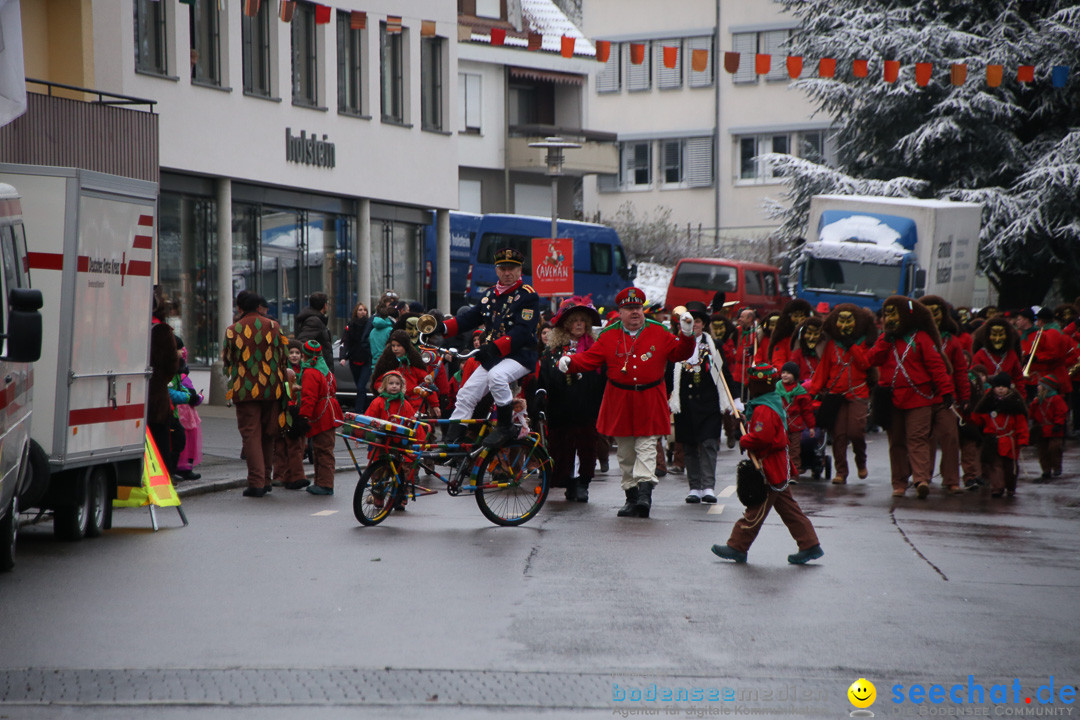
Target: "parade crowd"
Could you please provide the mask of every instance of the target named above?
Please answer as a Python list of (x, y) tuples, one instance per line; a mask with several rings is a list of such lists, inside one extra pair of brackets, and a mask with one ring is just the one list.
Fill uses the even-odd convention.
[[(824, 555), (814, 529), (790, 490), (803, 477), (839, 485), (868, 479), (866, 434), (880, 428), (888, 437), (892, 496), (927, 498), (936, 479), (942, 495), (986, 492), (995, 499), (1015, 496), (1021, 447), (1036, 445), (1042, 483), (1060, 476), (1062, 452), (1080, 374), (1080, 336), (1076, 305), (1009, 310), (956, 308), (938, 296), (887, 298), (878, 314), (849, 303), (828, 307), (794, 299), (776, 313), (727, 301), (721, 291), (711, 302), (670, 309), (649, 301), (641, 289), (629, 286), (617, 295), (614, 309), (595, 308), (589, 296), (564, 299), (554, 313), (521, 278), (523, 256), (506, 248), (495, 254), (499, 280), (477, 303), (449, 317), (430, 309), (436, 325), (423, 342), (477, 351), (461, 362), (437, 362), (420, 346), (423, 308), (386, 291), (370, 314), (362, 303), (353, 308), (335, 359), (326, 317), (327, 296), (317, 292), (296, 319), (292, 339), (267, 313), (262, 297), (244, 291), (237, 299), (237, 319), (225, 334), (223, 361), (249, 471), (246, 496), (261, 497), (277, 485), (332, 495), (334, 429), (345, 415), (335, 399), (334, 362), (350, 371), (358, 389), (352, 412), (382, 417), (487, 418), (495, 421), (486, 443), (495, 446), (523, 433), (544, 409), (553, 464), (548, 485), (562, 489), (566, 501), (586, 503), (596, 469), (607, 471), (614, 451), (626, 500), (618, 516), (649, 518), (654, 486), (666, 475), (685, 474), (688, 504), (715, 504), (719, 443), (747, 454), (737, 473), (763, 476), (767, 490), (736, 523), (728, 541), (711, 548), (721, 558), (743, 563), (765, 516), (775, 508), (799, 546), (787, 560), (798, 565)], [(310, 448), (316, 479), (310, 486), (301, 465)], [(465, 426), (450, 424), (444, 441), (459, 442)], [(734, 461), (719, 472), (735, 477)]]

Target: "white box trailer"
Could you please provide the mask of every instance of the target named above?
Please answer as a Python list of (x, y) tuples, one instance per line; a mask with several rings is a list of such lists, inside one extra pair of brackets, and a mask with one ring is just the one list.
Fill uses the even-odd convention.
[(140, 485), (145, 440), (158, 187), (155, 183), (71, 168), (0, 164), (0, 181), (14, 185), (20, 192), (33, 285), (42, 291), (44, 327), (42, 355), (35, 368), (35, 408), (32, 421), (31, 481), (20, 499), (20, 506), (53, 509), (55, 534), (67, 540), (96, 535), (111, 525), (111, 502), (117, 485)]

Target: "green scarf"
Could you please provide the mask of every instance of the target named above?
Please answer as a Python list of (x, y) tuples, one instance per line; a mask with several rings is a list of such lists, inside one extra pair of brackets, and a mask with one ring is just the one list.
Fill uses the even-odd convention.
[(790, 405), (798, 395), (806, 394), (806, 389), (800, 384), (797, 382), (791, 391), (786, 391), (783, 386), (783, 381), (778, 381), (776, 384), (776, 393), (781, 399), (785, 406)]
[(748, 422), (752, 417), (754, 409), (760, 405), (764, 405), (774, 410), (780, 417), (785, 426), (787, 425), (787, 416), (780, 397), (775, 391), (772, 391), (747, 401), (745, 404), (745, 413)]
[(395, 400), (403, 401), (405, 398), (404, 392), (400, 392), (392, 394), (385, 392), (380, 392), (378, 395), (388, 402)]
[(306, 358), (301, 365), (302, 368), (313, 368), (319, 371), (325, 376), (329, 376), (330, 371), (321, 353), (310, 358)]

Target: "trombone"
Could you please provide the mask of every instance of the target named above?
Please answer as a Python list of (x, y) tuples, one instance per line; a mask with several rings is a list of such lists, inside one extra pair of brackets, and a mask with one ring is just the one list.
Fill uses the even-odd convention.
[(1045, 328), (1040, 328), (1037, 334), (1029, 354), (1029, 358), (1023, 370), (1023, 377), (1029, 377), (1030, 369), (1033, 361), (1034, 361), (1037, 348), (1043, 334)]

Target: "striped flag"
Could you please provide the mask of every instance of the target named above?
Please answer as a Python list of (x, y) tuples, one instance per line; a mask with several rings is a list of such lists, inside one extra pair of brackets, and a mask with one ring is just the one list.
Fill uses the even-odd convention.
[(389, 34), (396, 34), (402, 32), (402, 20), (400, 16), (392, 16), (388, 15), (386, 19), (386, 32)]
[(363, 11), (351, 11), (350, 20), (350, 29), (355, 30), (362, 30), (366, 29), (367, 19), (367, 13)]

